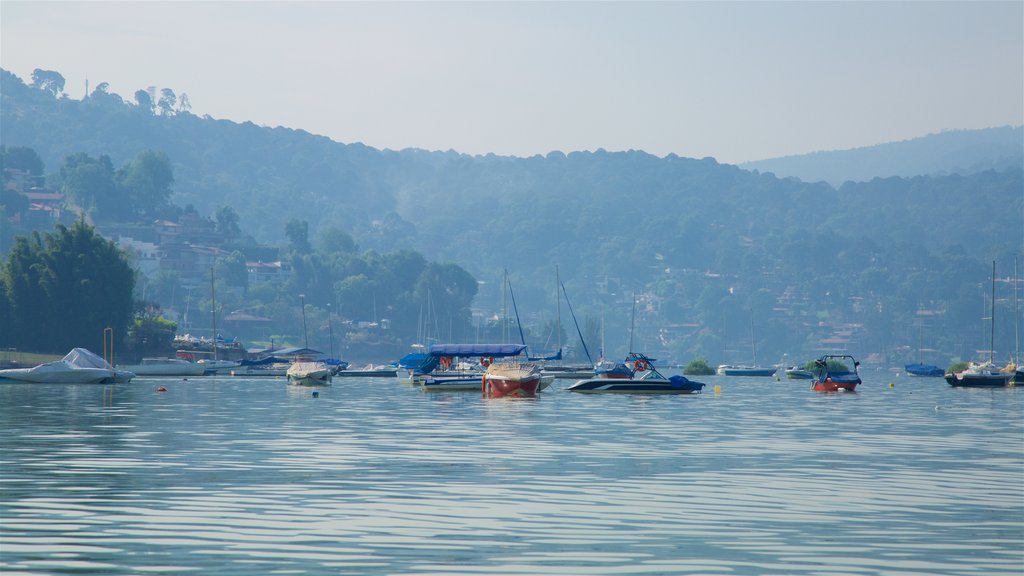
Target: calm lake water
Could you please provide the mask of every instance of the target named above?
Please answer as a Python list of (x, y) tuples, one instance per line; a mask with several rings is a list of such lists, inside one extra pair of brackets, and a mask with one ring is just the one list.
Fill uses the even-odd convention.
[(704, 377), (705, 394), (689, 396), (585, 396), (564, 391), (566, 379), (531, 400), (485, 400), (473, 393), (425, 393), (390, 379), (337, 379), (313, 398), (311, 388), (289, 387), (283, 379), (140, 379), (119, 386), (0, 383), (0, 572), (7, 574), (751, 574), (1024, 574), (1024, 391), (953, 389), (941, 379), (913, 379), (869, 370), (856, 394), (811, 393), (806, 381)]

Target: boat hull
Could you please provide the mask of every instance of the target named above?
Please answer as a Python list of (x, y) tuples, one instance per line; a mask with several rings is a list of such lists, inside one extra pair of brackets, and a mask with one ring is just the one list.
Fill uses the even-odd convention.
[(349, 370), (347, 369), (338, 371), (335, 375), (339, 377), (387, 377), (392, 378), (397, 376), (397, 370), (393, 369), (365, 370), (355, 369), (357, 370)]
[(480, 392), (482, 384), (482, 375), (478, 375), (467, 377), (428, 377), (420, 380), (418, 385), (426, 392), (464, 392), (471, 391)]
[(51, 383), (68, 384), (113, 383), (116, 379), (115, 372), (111, 370), (87, 368), (72, 369), (61, 371), (54, 370), (52, 371), (36, 370), (36, 368), (25, 368), (23, 369), (12, 369), (0, 370), (0, 379), (5, 379), (35, 383)]
[(482, 379), (483, 394), (488, 397), (494, 398), (507, 397), (528, 397), (535, 396), (539, 390), (541, 383), (541, 378), (539, 374), (528, 379), (506, 378), (485, 374)]
[(777, 370), (776, 368), (746, 367), (737, 366), (720, 366), (717, 370), (718, 375), (735, 376), (758, 377), (773, 377)]
[(705, 385), (702, 383), (691, 381), (687, 379), (630, 379), (595, 378), (579, 381), (566, 389), (570, 391), (587, 394), (650, 394), (654, 395), (665, 394), (687, 394), (700, 393)]
[(807, 370), (797, 369), (795, 370), (786, 370), (785, 372), (787, 379), (793, 379), (814, 380), (814, 374)]
[(949, 374), (945, 375), (946, 382), (952, 386), (957, 387), (1005, 387), (1013, 384), (1014, 377), (1014, 373), (1006, 373), (1002, 374)]
[(854, 392), (859, 382), (843, 382), (831, 380), (826, 380), (824, 381), (817, 381), (812, 384), (812, 390), (819, 392)]
[(292, 385), (303, 386), (318, 386), (329, 385), (331, 382), (331, 377), (329, 373), (325, 375), (308, 375), (302, 376), (292, 375), (288, 375), (288, 383)]

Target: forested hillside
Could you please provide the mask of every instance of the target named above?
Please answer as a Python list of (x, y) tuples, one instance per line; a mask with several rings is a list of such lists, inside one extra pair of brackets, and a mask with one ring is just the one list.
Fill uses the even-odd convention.
[(866, 181), (877, 177), (962, 174), (969, 174), (987, 170), (1002, 170), (1021, 166), (1024, 162), (1024, 127), (1007, 127), (948, 131), (903, 141), (847, 150), (827, 151), (762, 160), (741, 164), (744, 169), (772, 172), (780, 177), (796, 177), (806, 181), (825, 181), (837, 186), (849, 181)]
[[(165, 153), (175, 168), (174, 202), (211, 213), (219, 206), (233, 206), (242, 229), (263, 241), (281, 243), (285, 221), (308, 220), (312, 235), (333, 225), (347, 231), (363, 249), (414, 249), (433, 259), (457, 263), (483, 282), (475, 306), (493, 312), (501, 306), (501, 273), (508, 268), (523, 319), (537, 334), (554, 313), (554, 269), (557, 264), (581, 322), (594, 339), (602, 317), (609, 350), (621, 351), (626, 344), (632, 295), (640, 294), (637, 337), (648, 350), (677, 360), (703, 354), (713, 362), (750, 361), (751, 322), (755, 323), (759, 361), (839, 349), (877, 355), (892, 364), (916, 358), (921, 321), (936, 363), (973, 354), (988, 343), (981, 319), (991, 260), (997, 259), (1004, 277), (1023, 248), (1024, 186), (1020, 162), (1007, 164), (1002, 157), (974, 163), (983, 170), (970, 171), (951, 159), (947, 175), (877, 178), (835, 187), (720, 164), (713, 159), (660, 158), (641, 152), (574, 152), (522, 158), (411, 150), (383, 151), (357, 144), (342, 144), (301, 130), (262, 127), (196, 116), (185, 110), (161, 110), (99, 91), (80, 101), (31, 86), (2, 71), (2, 144), (35, 148), (51, 171), (72, 154), (109, 155), (119, 165), (150, 149)], [(1005, 356), (1016, 347), (1011, 284), (1000, 283), (997, 349)]]

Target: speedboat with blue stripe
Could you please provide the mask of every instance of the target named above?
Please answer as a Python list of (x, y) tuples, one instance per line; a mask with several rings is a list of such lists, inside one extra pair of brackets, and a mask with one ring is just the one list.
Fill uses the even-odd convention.
[(609, 372), (610, 377), (598, 377), (578, 381), (567, 389), (568, 391), (591, 394), (684, 394), (700, 393), (705, 384), (690, 380), (683, 376), (664, 377), (654, 366), (650, 358), (640, 353), (630, 352), (624, 364), (630, 369), (630, 374), (626, 376), (618, 372)]

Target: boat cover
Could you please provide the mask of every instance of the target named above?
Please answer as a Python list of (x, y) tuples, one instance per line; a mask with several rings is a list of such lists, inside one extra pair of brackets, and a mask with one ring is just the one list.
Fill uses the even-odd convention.
[(438, 358), (443, 357), (472, 357), (476, 356), (493, 358), (515, 356), (521, 354), (525, 351), (526, 346), (521, 344), (439, 344), (430, 346), (430, 356)]
[(945, 371), (938, 366), (920, 363), (913, 364), (909, 364), (905, 365), (905, 372), (918, 376), (930, 376), (939, 377), (943, 376)]
[(406, 355), (399, 360), (398, 367), (404, 369), (414, 369), (420, 366), (428, 356), (425, 353), (415, 352)]
[(73, 348), (61, 361), (73, 368), (94, 368), (110, 370), (115, 370), (112, 366), (102, 358), (87, 349), (81, 348)]

